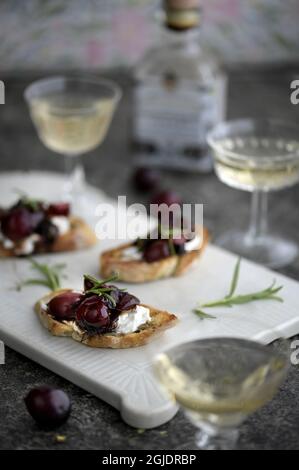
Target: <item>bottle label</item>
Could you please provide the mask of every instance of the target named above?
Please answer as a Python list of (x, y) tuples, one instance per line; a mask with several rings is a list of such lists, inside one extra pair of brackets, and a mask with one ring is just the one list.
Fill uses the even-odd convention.
[(225, 79), (221, 76), (208, 86), (201, 87), (188, 84), (182, 84), (169, 87), (160, 82), (154, 83), (142, 83), (137, 86), (135, 94), (135, 138), (137, 142), (151, 144), (160, 149), (172, 148), (181, 149), (206, 145), (206, 134), (215, 124), (224, 119), (225, 109)]

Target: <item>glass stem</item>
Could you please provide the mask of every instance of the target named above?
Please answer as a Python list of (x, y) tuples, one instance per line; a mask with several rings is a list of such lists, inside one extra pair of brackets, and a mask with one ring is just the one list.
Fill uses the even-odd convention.
[(85, 175), (84, 168), (81, 162), (80, 155), (74, 156), (66, 156), (65, 161), (66, 173), (67, 179), (64, 190), (65, 196), (64, 196), (67, 201), (74, 203), (82, 194), (84, 186), (85, 180)]
[(268, 194), (263, 191), (254, 191), (252, 195), (251, 210), (250, 222), (248, 236), (250, 240), (255, 240), (265, 235), (267, 231), (268, 225)]

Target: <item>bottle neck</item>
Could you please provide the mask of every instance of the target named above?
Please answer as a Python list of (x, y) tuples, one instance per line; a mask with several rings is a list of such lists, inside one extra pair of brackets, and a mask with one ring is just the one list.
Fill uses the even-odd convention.
[(183, 31), (175, 31), (171, 30), (164, 26), (161, 29), (160, 37), (160, 41), (165, 45), (171, 47), (175, 47), (181, 50), (188, 52), (189, 54), (196, 53), (200, 50), (200, 29), (198, 28), (187, 29)]

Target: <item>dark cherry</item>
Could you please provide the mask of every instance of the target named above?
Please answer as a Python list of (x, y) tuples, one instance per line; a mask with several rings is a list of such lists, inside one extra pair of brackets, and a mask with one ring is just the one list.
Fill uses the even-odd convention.
[(0, 207), (0, 223), (2, 219), (6, 214), (6, 210), (5, 209)]
[(47, 211), (47, 215), (52, 216), (68, 216), (70, 213), (70, 205), (71, 204), (62, 202), (60, 203), (50, 204), (48, 207)]
[(45, 220), (45, 215), (43, 211), (39, 210), (35, 211), (31, 211), (31, 218), (32, 230), (35, 231), (36, 229), (43, 220)]
[(110, 324), (110, 320), (109, 311), (108, 307), (99, 296), (95, 295), (87, 298), (81, 302), (76, 311), (76, 320), (80, 326), (86, 327), (84, 326), (91, 327), (96, 329), (107, 328)]
[(169, 242), (165, 239), (161, 240), (156, 240), (154, 241), (146, 247), (143, 253), (143, 257), (145, 261), (149, 263), (157, 261), (165, 258), (169, 256), (170, 256)]
[(156, 205), (167, 204), (165, 205), (170, 206), (173, 204), (177, 204), (181, 205), (182, 204), (182, 200), (181, 198), (176, 192), (168, 190), (164, 190), (154, 195), (154, 196), (151, 201), (151, 204), (158, 204)]
[(95, 285), (95, 284), (91, 279), (84, 277), (84, 291), (86, 291), (92, 289)]
[(186, 242), (186, 238), (182, 235), (178, 237), (174, 237), (172, 240), (174, 245), (184, 245)]
[(137, 190), (142, 191), (150, 191), (156, 188), (158, 185), (160, 181), (160, 174), (156, 170), (149, 168), (138, 168), (135, 172), (133, 176), (133, 181), (135, 186)]
[(32, 214), (27, 208), (23, 207), (16, 207), (4, 215), (1, 222), (1, 226), (4, 236), (8, 238), (13, 241), (18, 241), (23, 239), (31, 235), (35, 227), (35, 221), (32, 216)]
[(115, 308), (115, 304), (118, 304), (121, 294), (122, 296), (122, 291), (121, 291), (115, 286), (107, 285), (103, 285), (103, 287), (111, 288), (112, 286), (112, 290), (109, 293), (109, 294), (114, 300), (114, 302), (110, 302), (112, 301), (108, 298), (104, 298), (103, 300), (104, 302), (108, 307), (109, 309), (113, 309)]
[(49, 427), (55, 427), (60, 425), (68, 419), (71, 409), (71, 403), (69, 397), (64, 391), (47, 386), (41, 386), (31, 390), (24, 399), (27, 409), (30, 414), (39, 425)]
[(40, 234), (44, 242), (49, 243), (53, 243), (59, 235), (59, 231), (56, 225), (52, 223), (50, 219), (44, 219), (37, 227), (35, 231), (39, 234)]
[(129, 310), (135, 307), (139, 304), (140, 304), (140, 300), (136, 297), (134, 295), (128, 294), (130, 293), (120, 291), (119, 295), (119, 299), (116, 306), (116, 310), (121, 312), (122, 311)]
[(181, 254), (185, 253), (185, 245), (186, 241), (185, 237), (181, 236), (183, 237), (177, 238), (172, 239), (176, 254)]
[(48, 306), (49, 311), (52, 316), (59, 320), (71, 320), (75, 319), (75, 312), (76, 308), (84, 298), (83, 294), (72, 292), (66, 292), (56, 296), (49, 301)]

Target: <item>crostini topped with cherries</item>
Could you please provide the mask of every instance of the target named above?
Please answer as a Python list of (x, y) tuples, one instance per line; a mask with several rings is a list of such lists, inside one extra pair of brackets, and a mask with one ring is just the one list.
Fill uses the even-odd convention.
[(97, 240), (94, 231), (89, 227), (87, 223), (80, 218), (72, 215), (70, 205), (64, 202), (54, 203), (49, 203), (23, 196), (14, 204), (10, 208), (0, 208), (0, 257), (25, 256), (40, 253), (71, 251), (89, 247), (95, 244)]
[(84, 275), (84, 291), (62, 289), (49, 293), (36, 303), (35, 310), (44, 326), (55, 336), (68, 336), (88, 346), (100, 348), (128, 348), (141, 346), (152, 340), (159, 333), (173, 325), (177, 319), (175, 315), (169, 313), (141, 303), (137, 297), (119, 288), (111, 283), (115, 278), (100, 281), (91, 276)]
[(119, 247), (103, 252), (100, 258), (100, 272), (101, 276), (106, 277), (113, 275), (117, 275), (120, 281), (136, 283), (141, 283), (155, 280), (167, 277), (178, 276), (184, 273), (200, 256), (208, 242), (209, 236), (207, 229), (203, 227), (198, 227), (191, 233), (182, 232), (179, 236), (175, 235), (173, 229), (166, 234), (160, 226), (154, 236), (151, 232), (143, 239), (139, 238), (133, 242), (121, 245)]

